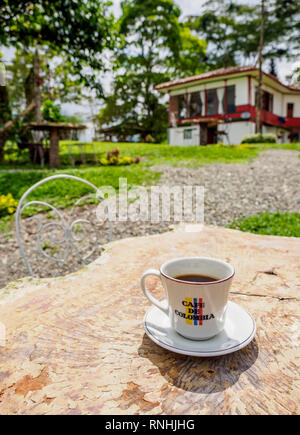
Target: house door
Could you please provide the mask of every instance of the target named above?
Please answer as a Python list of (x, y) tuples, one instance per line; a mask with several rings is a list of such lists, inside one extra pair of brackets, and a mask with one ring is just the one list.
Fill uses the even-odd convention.
[(207, 145), (207, 138), (208, 132), (207, 123), (201, 123), (200, 126), (200, 135), (199, 137), (200, 141), (200, 145), (204, 146)]
[(292, 118), (293, 116), (294, 108), (294, 104), (292, 103), (287, 103), (287, 117)]
[(207, 133), (207, 144), (216, 144), (217, 142), (217, 126), (213, 126), (215, 127), (209, 127)]

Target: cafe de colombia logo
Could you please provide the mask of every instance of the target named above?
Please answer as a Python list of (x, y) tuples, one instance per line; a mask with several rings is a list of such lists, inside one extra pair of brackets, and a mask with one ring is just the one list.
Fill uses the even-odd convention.
[(175, 314), (185, 319), (185, 323), (191, 325), (202, 325), (204, 321), (209, 320), (215, 318), (214, 313), (207, 314), (203, 314), (203, 309), (205, 305), (202, 298), (196, 298), (186, 297), (182, 302), (182, 304), (185, 308), (185, 312), (181, 312), (175, 308)]

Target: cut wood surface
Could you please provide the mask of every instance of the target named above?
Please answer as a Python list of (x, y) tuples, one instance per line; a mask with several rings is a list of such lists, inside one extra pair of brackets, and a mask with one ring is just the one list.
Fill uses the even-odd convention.
[[(299, 352), (300, 330), (299, 314), (300, 266), (299, 261), (300, 239), (255, 235), (221, 228), (204, 226), (199, 232), (186, 232), (182, 229), (158, 235), (127, 239), (111, 243), (102, 257), (84, 269), (62, 278), (38, 280), (28, 279), (10, 284), (0, 292), (0, 320), (6, 331), (6, 342), (0, 346), (0, 414), (251, 414), (299, 414)], [(189, 357), (166, 350), (153, 343), (145, 334), (142, 323), (144, 315), (150, 305), (140, 290), (140, 277), (147, 268), (156, 268), (169, 259), (184, 256), (208, 256), (230, 261), (236, 271), (229, 298), (245, 308), (256, 320), (257, 330), (254, 340), (242, 350), (223, 356), (208, 358)], [(149, 276), (148, 285), (156, 297), (163, 297), (164, 293), (157, 279)]]

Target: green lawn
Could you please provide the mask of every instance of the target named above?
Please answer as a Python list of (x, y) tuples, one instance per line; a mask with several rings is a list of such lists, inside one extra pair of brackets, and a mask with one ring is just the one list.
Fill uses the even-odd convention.
[[(205, 164), (218, 163), (242, 163), (254, 159), (262, 151), (273, 148), (297, 150), (300, 151), (300, 143), (284, 144), (246, 144), (234, 146), (220, 145), (209, 145), (204, 147), (188, 146), (172, 146), (161, 144), (129, 143), (116, 143), (94, 142), (91, 144), (84, 144), (84, 150), (87, 156), (88, 165), (79, 165), (85, 167), (97, 166), (95, 162), (94, 151), (98, 160), (105, 156), (107, 152), (117, 147), (123, 156), (137, 157), (138, 155), (142, 159), (138, 166), (146, 168), (155, 165), (164, 165), (185, 166), (198, 167)], [(33, 168), (29, 162), (25, 151), (22, 159), (17, 160), (17, 150), (11, 150), (4, 165), (0, 165), (0, 169), (12, 169), (17, 167), (24, 168)], [(60, 147), (61, 169), (65, 169), (71, 167), (71, 161), (69, 155), (69, 150), (71, 141), (60, 141)], [(81, 163), (80, 150), (75, 141), (72, 141), (72, 155), (77, 161), (77, 163)], [(35, 169), (40, 169), (38, 165)]]
[(281, 213), (277, 212), (272, 214), (268, 213), (262, 213), (244, 218), (239, 219), (231, 223), (228, 227), (242, 231), (266, 235), (273, 235), (291, 237), (300, 237), (300, 213)]
[[(130, 143), (107, 143), (95, 142), (84, 147), (88, 163), (84, 165), (80, 164), (74, 167), (70, 165), (69, 151), (70, 141), (60, 141), (61, 168), (57, 170), (42, 169), (37, 165), (34, 169), (27, 161), (17, 160), (17, 151), (11, 150), (9, 157), (12, 161), (0, 166), (0, 194), (6, 194), (11, 193), (15, 199), (19, 200), (24, 192), (31, 186), (43, 178), (56, 174), (65, 173), (78, 176), (91, 182), (98, 187), (108, 185), (118, 189), (119, 177), (126, 178), (129, 185), (147, 185), (156, 184), (160, 176), (159, 172), (151, 171), (150, 167), (154, 165), (168, 165), (198, 167), (205, 164), (226, 163), (244, 163), (257, 157), (260, 152), (273, 148), (300, 150), (300, 143), (288, 144), (245, 144), (236, 146), (210, 145), (205, 147), (185, 146), (173, 146), (158, 144)], [(52, 183), (44, 185), (32, 194), (31, 198), (36, 200), (43, 199), (59, 207), (69, 207), (80, 197), (90, 191), (88, 187), (71, 181), (56, 180)], [(98, 160), (106, 155), (106, 152), (118, 147), (122, 156), (141, 157), (140, 163), (128, 166), (113, 166), (103, 167), (93, 161), (95, 152)], [(79, 147), (73, 142), (72, 153), (77, 163), (81, 163)]]
[[(65, 173), (85, 179), (93, 183), (96, 187), (105, 186), (111, 186), (118, 191), (119, 185), (119, 178), (126, 178), (128, 185), (140, 185), (155, 184), (161, 174), (136, 165), (115, 167), (98, 167), (62, 170), (33, 170), (13, 172), (0, 172), (0, 178), (1, 194), (6, 194), (11, 193), (16, 200), (19, 200), (23, 194), (28, 188), (42, 179), (52, 175)], [(58, 179), (45, 184), (39, 187), (31, 194), (30, 199), (50, 201), (58, 207), (66, 207), (72, 205), (77, 199), (91, 191), (90, 187), (72, 180)]]
[[(220, 145), (210, 145), (201, 147), (193, 146), (174, 146), (159, 144), (131, 143), (119, 143), (115, 144), (102, 142), (94, 142), (93, 145), (86, 145), (86, 151), (92, 157), (93, 149), (100, 158), (105, 156), (107, 152), (117, 147), (119, 148), (121, 155), (126, 155), (132, 157), (140, 156), (142, 160), (140, 164), (145, 167), (156, 165), (162, 165), (185, 166), (198, 167), (205, 164), (219, 163), (242, 163), (254, 159), (261, 152), (271, 148), (300, 150), (300, 143), (284, 144), (246, 144), (234, 146)], [(60, 146), (60, 153), (63, 165), (69, 165), (69, 158), (68, 153), (70, 141), (61, 141)], [(79, 156), (79, 148), (74, 145), (73, 150)]]

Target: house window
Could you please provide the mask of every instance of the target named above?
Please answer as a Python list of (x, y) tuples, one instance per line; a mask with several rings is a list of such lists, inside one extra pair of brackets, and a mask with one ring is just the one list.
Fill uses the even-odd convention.
[(201, 115), (202, 109), (202, 102), (200, 94), (200, 92), (192, 92), (190, 96), (189, 107), (190, 117), (199, 116)]
[(234, 113), (236, 112), (235, 99), (235, 85), (232, 85), (227, 87), (224, 94), (224, 99), (226, 94), (226, 102), (227, 108), (225, 109), (224, 107), (224, 112), (227, 113)]
[(186, 98), (185, 94), (181, 94), (183, 95), (178, 95), (178, 115), (179, 119), (182, 119), (187, 118), (186, 102)]
[(263, 90), (262, 99), (262, 109), (271, 112), (273, 112), (273, 95), (268, 92), (264, 91)]
[(213, 115), (218, 113), (218, 103), (217, 90), (215, 89), (211, 89), (207, 90), (207, 115)]
[[(261, 96), (261, 109), (269, 112), (273, 112), (273, 94), (271, 94), (268, 92), (263, 90)], [(255, 104), (257, 104), (257, 101), (258, 91), (256, 87), (255, 98)]]
[(184, 139), (192, 139), (192, 129), (184, 129), (183, 134)]
[(291, 117), (291, 119), (294, 115), (294, 104), (292, 103), (287, 103), (287, 117)]

